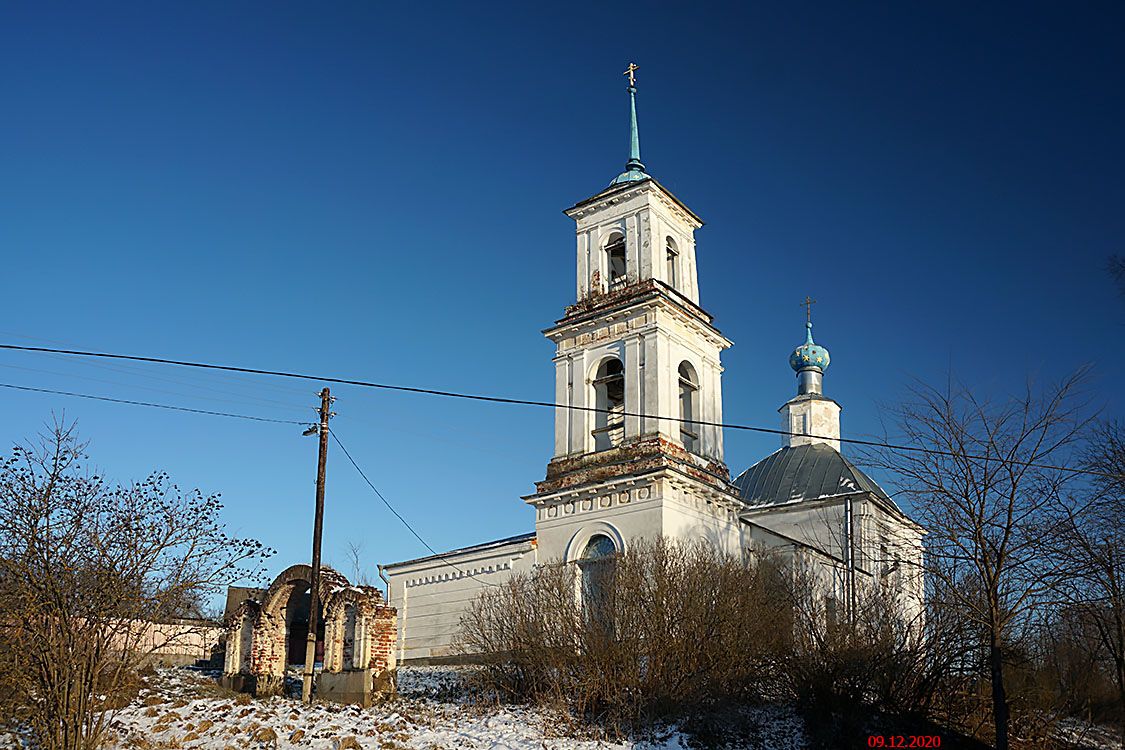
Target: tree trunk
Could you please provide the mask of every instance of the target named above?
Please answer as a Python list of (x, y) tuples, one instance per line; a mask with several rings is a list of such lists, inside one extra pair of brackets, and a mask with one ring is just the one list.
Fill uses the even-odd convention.
[(995, 750), (1008, 750), (1009, 716), (1009, 710), (1004, 683), (1002, 650), (997, 638), (993, 634), (990, 644), (989, 655), (995, 734)]

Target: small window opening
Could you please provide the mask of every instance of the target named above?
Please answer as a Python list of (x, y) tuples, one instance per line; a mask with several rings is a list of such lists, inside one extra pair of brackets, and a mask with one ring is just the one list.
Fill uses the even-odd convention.
[(602, 363), (597, 372), (593, 383), (595, 391), (595, 406), (598, 410), (595, 414), (595, 426), (592, 432), (594, 438), (596, 451), (604, 450), (620, 445), (624, 437), (624, 374), (622, 362), (617, 359), (609, 359)]
[(680, 430), (681, 441), (685, 449), (691, 452), (697, 452), (699, 448), (699, 426), (694, 421), (698, 416), (698, 399), (699, 389), (698, 380), (694, 368), (686, 361), (679, 365), (679, 386)]
[(624, 237), (618, 235), (606, 246), (609, 288), (613, 289), (622, 286), (626, 283), (626, 249)]
[(669, 285), (677, 289), (679, 284), (678, 261), (679, 254), (674, 241), (671, 237), (668, 237), (666, 243), (666, 279)]

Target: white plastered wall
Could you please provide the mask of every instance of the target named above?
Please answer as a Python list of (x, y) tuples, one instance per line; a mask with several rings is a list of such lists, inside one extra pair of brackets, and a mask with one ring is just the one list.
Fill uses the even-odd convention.
[[(623, 191), (604, 201), (595, 201), (593, 209), (570, 212), (576, 221), (576, 238), (577, 257), (576, 293), (579, 300), (585, 299), (592, 294), (607, 291), (609, 278), (605, 249), (614, 235), (621, 234), (626, 240), (627, 279), (629, 283), (654, 278), (669, 284), (666, 259), (666, 238), (672, 238), (679, 253), (678, 265), (679, 277), (675, 290), (697, 305), (699, 296), (694, 233), (700, 223), (676, 205), (664, 191), (653, 183), (646, 183)], [(599, 286), (594, 286), (594, 272), (598, 272)]]
[[(555, 394), (557, 402), (578, 408), (556, 408), (554, 452), (555, 459), (593, 451), (592, 430), (596, 414), (582, 409), (594, 406), (593, 383), (599, 364), (609, 357), (617, 357), (623, 364), (625, 383), (625, 410), (629, 415), (642, 414), (646, 417), (626, 416), (625, 439), (658, 433), (670, 441), (681, 443), (680, 423), (668, 417), (679, 417), (679, 363), (690, 362), (699, 380), (697, 420), (717, 424), (723, 422), (720, 353), (730, 342), (691, 317), (672, 309), (669, 302), (662, 299), (624, 309), (614, 314), (553, 329), (550, 337), (558, 343), (555, 361)], [(716, 426), (699, 425), (700, 445), (696, 452), (721, 463), (724, 459), (722, 430)]]
[(648, 477), (610, 481), (574, 492), (561, 492), (551, 496), (535, 498), (538, 551), (540, 561), (571, 560), (580, 555), (586, 541), (595, 533), (602, 533), (614, 540), (620, 550), (627, 549), (631, 542), (638, 539), (654, 540), (660, 537), (685, 541), (706, 540), (733, 556), (740, 553), (740, 525), (735, 507), (730, 500), (706, 485), (671, 470), (664, 470)]
[(514, 574), (531, 570), (537, 558), (535, 540), (520, 540), (501, 546), (450, 554), (409, 563), (386, 566), (389, 602), (398, 609), (398, 630), (397, 657), (400, 662), (422, 659), (443, 659), (456, 655), (461, 618), (476, 597), (491, 584), (497, 585), (507, 580)]

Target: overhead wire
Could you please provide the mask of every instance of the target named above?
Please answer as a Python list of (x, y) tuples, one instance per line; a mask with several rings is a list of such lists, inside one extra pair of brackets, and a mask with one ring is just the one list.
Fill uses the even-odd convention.
[[(292, 403), (267, 398), (261, 394), (261, 389), (269, 389), (288, 396), (296, 395), (307, 396), (303, 390), (294, 385), (283, 385), (279, 383), (259, 380), (253, 386), (233, 373), (199, 373), (199, 380), (178, 378), (163, 374), (157, 374), (134, 363), (111, 363), (88, 359), (83, 361), (91, 367), (118, 372), (145, 379), (166, 382), (201, 390), (207, 390), (228, 395), (237, 395), (246, 399), (293, 408)], [(0, 330), (0, 335), (13, 337), (29, 342), (29, 345), (54, 345), (73, 348), (81, 348), (76, 342), (27, 336), (23, 334)], [(49, 355), (54, 359), (60, 361), (73, 361), (74, 358), (63, 355)], [(253, 395), (244, 394), (243, 389), (253, 388)], [(226, 390), (222, 386), (239, 389), (238, 391)], [(207, 379), (214, 377), (216, 382)]]
[[(138, 383), (128, 383), (96, 376), (78, 373), (27, 367), (0, 362), (2, 368), (55, 376), (74, 378), (92, 382), (138, 389), (153, 393), (230, 404), (244, 404), (248, 401), (256, 401), (266, 404), (273, 409), (282, 408), (291, 411), (307, 411), (308, 407), (301, 407), (294, 404), (266, 399), (258, 399), (252, 396), (210, 388), (172, 379), (160, 378), (164, 382), (174, 383), (190, 388), (194, 388), (228, 396), (224, 397), (197, 393), (189, 393)], [(135, 374), (121, 368), (109, 366), (115, 371), (130, 375)]]
[[(333, 430), (329, 427), (329, 434), (341, 449), (348, 460), (373, 492), (424, 547), (445, 564), (468, 577), (474, 578), (480, 575), (466, 571), (450, 561), (445, 556), (451, 553), (438, 553), (391, 504), (371, 481)], [(497, 584), (482, 580), (480, 582), (497, 588)]]
[(234, 413), (200, 409), (181, 406), (102, 396), (66, 391), (10, 384), (0, 382), (0, 387), (15, 390), (67, 396), (99, 401), (185, 412), (207, 415), (242, 419), (262, 422), (301, 425), (309, 424), (307, 421), (287, 420)]
[[(81, 398), (92, 400), (199, 414), (282, 424), (303, 425), (307, 422), (269, 418), (243, 414), (213, 411), (166, 404), (101, 396), (76, 392), (0, 383), (0, 388)], [(372, 482), (336, 434), (330, 428), (329, 433), (349, 461), (369, 487), (390, 511), (422, 545), (443, 563), (467, 577), (476, 578), (481, 574), (468, 572), (447, 559), (448, 553), (439, 553), (421, 535), (413, 526), (386, 498)], [(480, 583), (494, 587), (498, 585), (481, 579)]]
[[(243, 373), (312, 381), (475, 401), (600, 413), (610, 413), (608, 409), (527, 399), (522, 399), (391, 384), (354, 379), (287, 371), (216, 364), (147, 356), (7, 344), (0, 344), (0, 349), (169, 365), (207, 370)], [(896, 451), (912, 452), (986, 462), (998, 460), (993, 458), (920, 446), (905, 445), (857, 438), (809, 435), (773, 428), (625, 411), (614, 411), (619, 416), (666, 421), (783, 436), (801, 436)], [(1038, 462), (1003, 459), (1006, 463), (1016, 466), (1046, 469), (1076, 474), (1097, 476), (1119, 480), (1121, 475), (1084, 468), (1060, 466)]]

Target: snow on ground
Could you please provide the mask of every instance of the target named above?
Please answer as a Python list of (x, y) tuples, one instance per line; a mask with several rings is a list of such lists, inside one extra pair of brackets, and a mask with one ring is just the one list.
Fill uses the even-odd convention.
[(1074, 748), (1091, 748), (1099, 750), (1111, 750), (1123, 748), (1119, 734), (1112, 728), (1090, 724), (1074, 719), (1063, 719), (1056, 727), (1053, 734), (1054, 738)]
[[(401, 667), (398, 672), (400, 696), (368, 708), (319, 702), (307, 707), (291, 696), (256, 700), (219, 688), (216, 674), (184, 668), (160, 669), (130, 704), (116, 712), (105, 750), (435, 750), (442, 748), (461, 750), (494, 749), (527, 750), (687, 750), (688, 738), (672, 730), (643, 742), (609, 742), (596, 740), (557, 717), (529, 707), (469, 702), (460, 686), (457, 669), (445, 667)], [(796, 750), (805, 746), (802, 723), (790, 709), (765, 706), (747, 713), (745, 725), (754, 729), (739, 747)], [(0, 750), (18, 750), (23, 743), (19, 737), (0, 735)], [(300, 695), (299, 679), (290, 677), (290, 695)]]
[[(208, 750), (256, 750), (263, 748), (314, 750), (430, 750), (436, 748), (510, 748), (517, 750), (624, 750), (641, 746), (564, 737), (546, 717), (526, 707), (498, 706), (479, 707), (451, 701), (456, 693), (457, 675), (450, 669), (404, 667), (399, 670), (401, 697), (366, 709), (329, 703), (316, 703), (309, 707), (292, 698), (276, 697), (259, 701), (218, 690), (213, 677), (185, 669), (161, 670), (152, 682), (157, 683), (116, 715), (114, 730), (117, 736), (107, 747), (125, 750), (169, 750), (173, 748)], [(654, 747), (680, 748), (678, 734)]]

